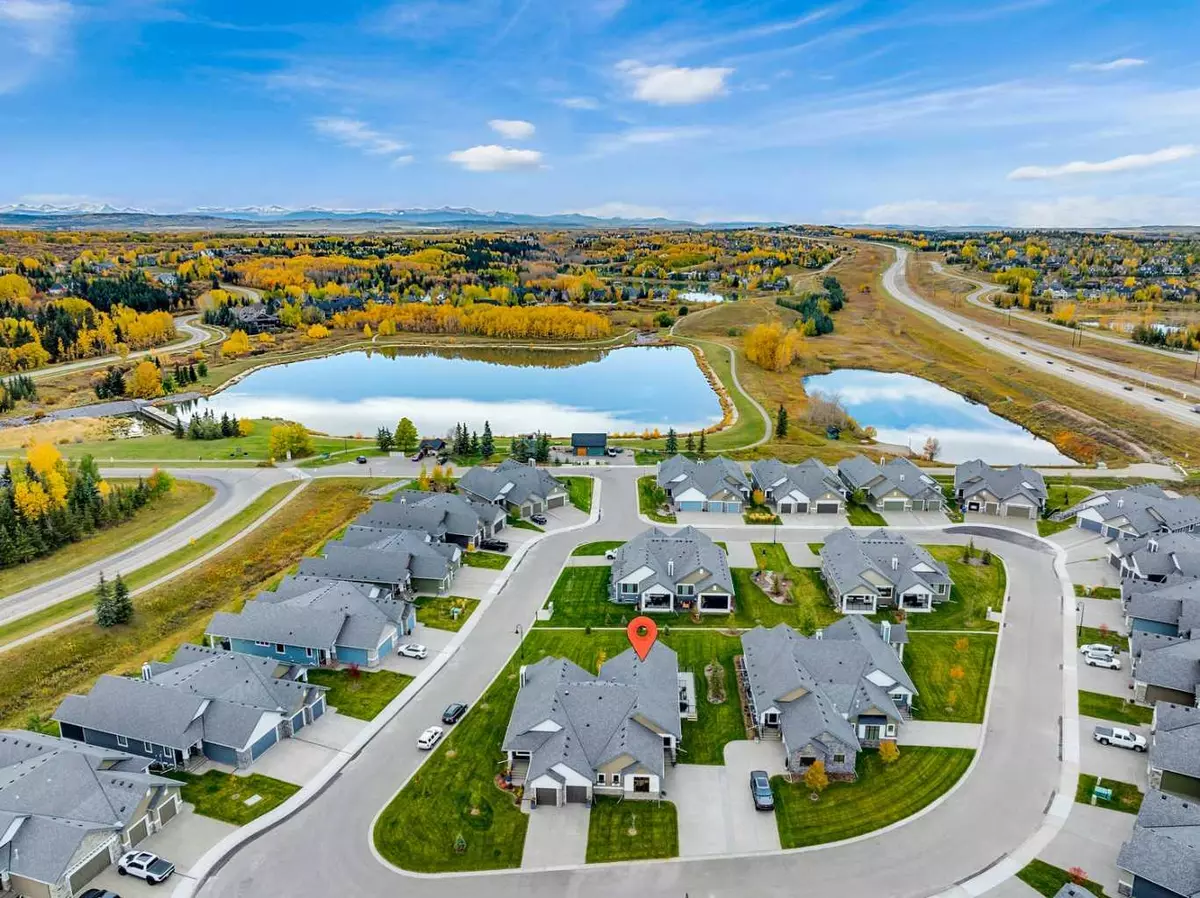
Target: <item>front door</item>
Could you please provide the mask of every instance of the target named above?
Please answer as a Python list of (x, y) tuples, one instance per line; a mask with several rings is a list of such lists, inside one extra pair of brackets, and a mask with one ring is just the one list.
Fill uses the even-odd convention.
[(650, 793), (650, 777), (646, 776), (633, 776), (633, 791), (636, 793)]

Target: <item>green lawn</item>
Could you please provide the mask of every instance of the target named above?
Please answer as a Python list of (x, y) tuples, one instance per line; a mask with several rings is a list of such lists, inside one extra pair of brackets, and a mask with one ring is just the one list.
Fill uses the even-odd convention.
[(750, 525), (778, 525), (782, 523), (780, 517), (776, 514), (767, 506), (762, 506), (746, 505), (743, 512), (743, 523)]
[(543, 528), (535, 524), (528, 520), (516, 517), (510, 515), (507, 521), (507, 526), (541, 533), (545, 532)]
[(623, 800), (597, 796), (594, 801), (590, 813), (586, 863), (596, 863), (678, 857), (678, 831), (676, 806), (668, 801)]
[[(1053, 866), (1043, 861), (1035, 859), (1016, 874), (1019, 879), (1046, 898), (1053, 898), (1063, 886), (1074, 881), (1067, 871)], [(1093, 881), (1085, 880), (1080, 884), (1098, 898), (1104, 898), (1105, 894), (1101, 886)]]
[(1039, 519), (1037, 522), (1038, 535), (1045, 538), (1068, 529), (1074, 526), (1074, 522), (1070, 520), (1060, 521), (1053, 521), (1046, 519)]
[(858, 780), (852, 783), (832, 783), (816, 802), (811, 801), (809, 788), (801, 782), (789, 783), (781, 775), (771, 779), (776, 805), (775, 814), (782, 848), (787, 849), (841, 840), (877, 830), (914, 814), (948, 791), (963, 776), (970, 764), (975, 752), (968, 749), (901, 747), (899, 759), (890, 766), (881, 762), (877, 751), (864, 751), (859, 754), (857, 765)]
[(1006, 581), (1006, 571), (1003, 562), (995, 555), (988, 565), (974, 565), (963, 563), (961, 546), (924, 546), (935, 559), (946, 564), (953, 584), (949, 600), (934, 606), (933, 612), (908, 614), (905, 619), (909, 630), (966, 630), (997, 631), (1000, 625), (987, 620), (986, 612), (989, 607), (996, 611), (1002, 610)]
[(412, 677), (385, 670), (365, 671), (317, 669), (309, 671), (309, 683), (328, 688), (327, 704), (346, 716), (370, 721), (391, 702), (412, 681)]
[(638, 487), (639, 509), (641, 513), (653, 521), (664, 523), (676, 523), (676, 518), (674, 514), (661, 514), (658, 510), (658, 503), (656, 497), (659, 492), (654, 475), (647, 475), (638, 479)]
[(884, 517), (875, 511), (863, 505), (851, 501), (846, 504), (848, 523), (853, 526), (886, 526), (886, 521)]
[(573, 476), (575, 477), (562, 477), (558, 478), (567, 488), (570, 502), (573, 506), (585, 513), (590, 514), (594, 487), (594, 480), (590, 477)]
[(1047, 480), (1047, 499), (1046, 506), (1048, 514), (1063, 509), (1069, 508), (1084, 500), (1093, 493), (1093, 489), (1087, 486), (1070, 485), (1064, 480)]
[(138, 511), (130, 520), (99, 531), (78, 542), (71, 543), (50, 554), (0, 571), (0, 599), (47, 580), (61, 576), (132, 547), (156, 536), (207, 504), (215, 493), (211, 486), (193, 481), (176, 480), (171, 493), (153, 501)]
[(608, 541), (599, 541), (582, 544), (575, 548), (571, 555), (576, 556), (599, 556), (604, 555), (607, 551), (618, 548), (625, 543), (624, 541), (614, 540)]
[[(454, 596), (440, 596), (436, 597), (420, 597), (415, 600), (420, 622), (433, 628), (455, 632), (460, 630), (476, 609), (480, 601), (473, 598)], [(456, 619), (450, 611), (455, 608), (460, 609)]]
[(1079, 714), (1081, 715), (1133, 726), (1150, 724), (1154, 709), (1133, 704), (1119, 697), (1079, 690)]
[(1091, 587), (1080, 584), (1074, 584), (1074, 592), (1077, 597), (1087, 597), (1105, 600), (1120, 599), (1120, 587), (1109, 587), (1097, 586)]
[[(918, 719), (973, 723), (981, 723), (984, 716), (997, 637), (986, 633), (962, 635), (913, 632), (904, 653), (904, 664), (918, 691), (913, 716)], [(957, 679), (954, 673), (962, 673)]]
[[(183, 800), (194, 805), (196, 813), (236, 825), (244, 825), (280, 805), (299, 790), (300, 786), (258, 774), (241, 776), (210, 769), (201, 776), (177, 770), (164, 775), (182, 782), (181, 795)], [(251, 805), (244, 803), (256, 794), (262, 799)]]
[(819, 542), (812, 542), (807, 544), (807, 546), (811, 552), (815, 555), (819, 556), (824, 544)]
[(1116, 631), (1090, 627), (1077, 628), (1077, 646), (1088, 644), (1099, 643), (1108, 645), (1118, 650), (1124, 650), (1128, 648), (1128, 637), (1121, 634)]
[(1113, 797), (1110, 802), (1097, 797), (1095, 801), (1096, 806), (1115, 810), (1136, 815), (1141, 805), (1144, 795), (1136, 785), (1106, 778), (1102, 779), (1090, 774), (1080, 774), (1075, 799), (1077, 803), (1092, 804), (1093, 790), (1099, 782), (1100, 787), (1112, 790)]
[(462, 554), (465, 565), (496, 570), (502, 570), (510, 560), (511, 556), (498, 553), (483, 551), (468, 551)]

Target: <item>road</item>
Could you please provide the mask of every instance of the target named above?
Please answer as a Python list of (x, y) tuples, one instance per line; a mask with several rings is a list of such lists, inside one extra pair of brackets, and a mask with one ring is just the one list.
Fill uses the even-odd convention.
[[(582, 531), (549, 535), (535, 544), (449, 662), (307, 806), (233, 853), (200, 890), (206, 898), (239, 898), (269, 894), (353, 895), (362, 898), (461, 898), (480, 895), (489, 898), (586, 898), (630, 894), (662, 896), (744, 896), (751, 875), (753, 895), (795, 895), (800, 881), (806, 893), (851, 898), (914, 898), (938, 893), (981, 870), (1021, 844), (1038, 829), (1059, 779), (1059, 715), (1063, 713), (1060, 666), (1063, 638), (1061, 599), (1051, 555), (975, 535), (975, 542), (1002, 555), (1008, 563), (1011, 595), (998, 655), (985, 741), (975, 768), (958, 790), (932, 811), (862, 845), (844, 845), (799, 852), (650, 863), (631, 863), (535, 872), (511, 871), (443, 877), (419, 877), (400, 872), (376, 860), (369, 843), (374, 816), (425, 759), (414, 747), (416, 737), (450, 701), (475, 702), (517, 647), (516, 626), (528, 626), (572, 548), (582, 541), (626, 538), (644, 528), (636, 513), (636, 469), (595, 469), (602, 483), (600, 520)], [(748, 539), (753, 531), (744, 527), (711, 530), (714, 539)], [(818, 541), (825, 533), (814, 529), (803, 538)], [(967, 537), (946, 535), (943, 540), (957, 543)], [(912, 535), (928, 543), (931, 532)]]
[(48, 379), (83, 370), (105, 366), (169, 352), (179, 352), (194, 347), (220, 335), (220, 331), (198, 324), (199, 314), (191, 314), (177, 318), (175, 322), (177, 330), (182, 331), (188, 335), (186, 340), (168, 345), (132, 352), (123, 357), (116, 355), (85, 359), (56, 365), (28, 372), (28, 376), (37, 379)]
[[(1013, 342), (1010, 334), (952, 313), (922, 298), (909, 286), (905, 274), (909, 250), (892, 246), (897, 258), (883, 275), (883, 285), (893, 298), (945, 326), (954, 329), (988, 349), (1015, 362), (1077, 385), (1088, 388), (1144, 410), (1159, 414), (1190, 427), (1200, 429), (1200, 415), (1191, 410), (1193, 404), (1170, 397), (1155, 396), (1139, 391), (1126, 391), (1126, 383), (1093, 371), (1072, 369), (1051, 357)], [(1087, 358), (1087, 364), (1094, 364), (1094, 360)]]

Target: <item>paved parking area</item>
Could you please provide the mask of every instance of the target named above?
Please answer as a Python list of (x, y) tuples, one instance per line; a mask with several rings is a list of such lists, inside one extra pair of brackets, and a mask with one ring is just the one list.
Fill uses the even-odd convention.
[(521, 864), (523, 870), (567, 865), (581, 865), (585, 863), (590, 817), (590, 808), (582, 804), (569, 804), (557, 808), (549, 807), (530, 811)]
[(918, 746), (978, 749), (982, 734), (982, 724), (957, 723), (934, 721), (910, 720), (900, 725), (898, 743), (902, 746)]
[(691, 857), (716, 854), (779, 850), (780, 846), (775, 814), (755, 810), (749, 791), (749, 772), (754, 769), (765, 769), (771, 775), (783, 772), (783, 750), (779, 742), (736, 741), (725, 745), (725, 766), (680, 764), (667, 773), (667, 797), (676, 804), (679, 823), (680, 856)]
[(454, 595), (482, 599), (499, 577), (499, 571), (492, 569), (463, 565), (456, 575), (450, 587), (450, 593)]
[(1089, 879), (1102, 885), (1106, 895), (1117, 895), (1119, 874), (1115, 861), (1121, 845), (1132, 833), (1136, 815), (1075, 803), (1063, 828), (1039, 856), (1043, 860), (1065, 870), (1077, 866), (1086, 871)]
[[(1093, 731), (1096, 725), (1112, 726), (1111, 722), (1084, 716), (1080, 716), (1080, 768), (1081, 772), (1137, 785), (1144, 792), (1147, 787), (1147, 754), (1113, 746), (1104, 746), (1094, 740)], [(1149, 727), (1120, 726), (1141, 735), (1149, 740)]]
[(783, 544), (790, 561), (797, 567), (809, 567), (813, 568), (820, 567), (820, 558), (811, 550), (806, 542), (800, 542), (788, 541)]
[[(551, 532), (584, 523), (588, 520), (589, 515), (570, 504), (562, 507), (545, 511), (547, 521), (546, 525), (541, 525), (546, 532)], [(527, 531), (532, 535), (536, 535), (536, 531)]]
[(404, 657), (393, 653), (382, 661), (381, 668), (412, 676), (419, 674), (430, 661), (435, 653), (444, 651), (455, 635), (453, 632), (430, 627), (418, 622), (412, 634), (404, 638), (404, 642), (424, 645), (428, 651), (427, 659), (423, 660)]
[(1106, 539), (1091, 531), (1074, 528), (1055, 533), (1050, 539), (1066, 550), (1068, 561), (1095, 558), (1101, 558), (1107, 555)]
[(809, 514), (794, 513), (780, 515), (782, 528), (804, 528), (837, 529), (848, 525), (848, 517), (844, 513), (840, 514), (815, 513)]
[(1114, 587), (1119, 587), (1121, 583), (1120, 573), (1105, 560), (1099, 559), (1083, 559), (1076, 561), (1067, 561), (1067, 570), (1072, 582), (1091, 587), (1101, 586)]
[(677, 512), (676, 519), (679, 526), (693, 526), (703, 528), (730, 527), (740, 527), (744, 525), (744, 519), (740, 513), (708, 512)]
[(1110, 670), (1086, 665), (1081, 659), (1078, 666), (1078, 683), (1081, 690), (1131, 699), (1133, 694), (1130, 687), (1129, 670), (1129, 656), (1123, 652), (1120, 656), (1122, 670)]
[(888, 526), (900, 527), (946, 526), (949, 522), (949, 518), (941, 511), (914, 511), (900, 512), (890, 511), (883, 514)]
[(1086, 598), (1076, 601), (1083, 604), (1083, 626), (1098, 628), (1105, 625), (1111, 632), (1126, 634), (1126, 624), (1120, 600)]
[(963, 512), (964, 523), (971, 524), (979, 524), (1010, 527), (1024, 532), (1037, 534), (1037, 523), (1036, 519), (990, 515), (977, 512)]
[(756, 564), (751, 543), (747, 541), (728, 541), (727, 546), (728, 565), (732, 568), (756, 568)]

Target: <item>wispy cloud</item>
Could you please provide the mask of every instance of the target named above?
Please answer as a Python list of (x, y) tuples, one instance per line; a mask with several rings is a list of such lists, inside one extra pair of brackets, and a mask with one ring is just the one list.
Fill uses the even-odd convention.
[(1178, 161), (1194, 156), (1198, 151), (1196, 145), (1178, 145), (1147, 153), (1126, 155), (1096, 162), (1086, 161), (1074, 161), (1054, 166), (1022, 166), (1008, 173), (1008, 180), (1042, 180), (1084, 174), (1097, 174), (1121, 172), (1152, 167)]
[(536, 130), (534, 125), (528, 121), (516, 120), (493, 119), (488, 122), (489, 127), (501, 136), (511, 140), (526, 140), (532, 137)]
[(726, 79), (735, 70), (727, 67), (681, 67), (666, 65), (648, 65), (635, 60), (624, 60), (617, 65), (617, 72), (631, 84), (634, 98), (657, 105), (683, 105), (697, 103), (712, 99), (726, 92)]
[(601, 107), (598, 100), (585, 96), (574, 96), (564, 98), (558, 101), (560, 105), (570, 109), (583, 110), (595, 110)]
[(319, 117), (311, 120), (311, 125), (318, 133), (343, 145), (373, 156), (397, 156), (393, 161), (402, 164), (412, 161), (411, 156), (400, 155), (408, 145), (375, 129), (363, 121), (339, 117)]
[(0, 94), (17, 90), (35, 75), (39, 68), (57, 56), (66, 46), (72, 20), (76, 17), (76, 9), (67, 0), (0, 0)]
[(539, 168), (542, 164), (542, 152), (535, 150), (504, 147), (497, 145), (481, 145), (450, 153), (448, 159), (469, 171), (488, 172)]
[(1074, 71), (1107, 72), (1143, 66), (1147, 61), (1139, 58), (1123, 57), (1104, 62), (1082, 62), (1071, 65), (1070, 69)]
[(971, 218), (980, 214), (981, 210), (976, 203), (930, 200), (910, 200), (877, 205), (857, 213), (851, 212), (838, 216), (851, 223), (890, 224), (906, 224), (931, 226), (958, 225), (972, 223)]
[(591, 156), (604, 156), (641, 146), (658, 145), (705, 137), (712, 132), (709, 128), (698, 126), (680, 126), (678, 127), (644, 127), (632, 128), (625, 131), (601, 136), (592, 145)]

